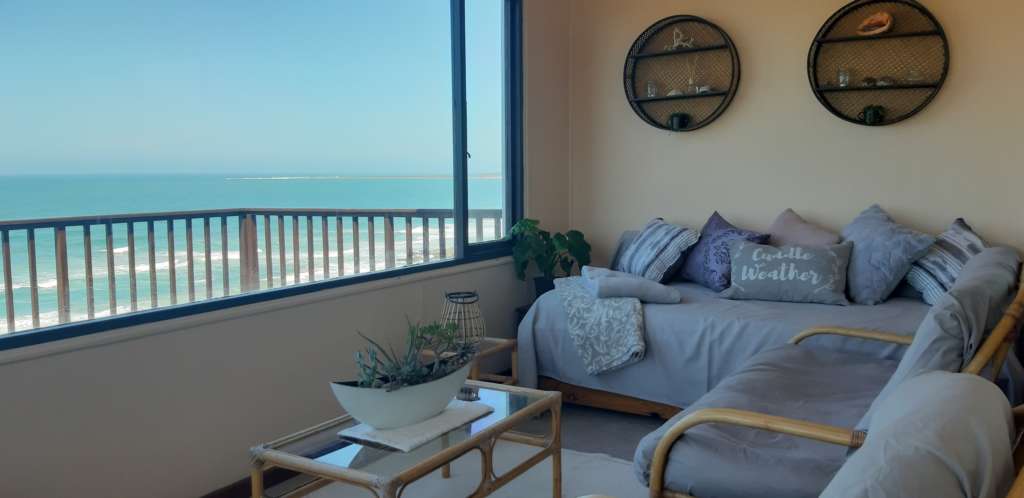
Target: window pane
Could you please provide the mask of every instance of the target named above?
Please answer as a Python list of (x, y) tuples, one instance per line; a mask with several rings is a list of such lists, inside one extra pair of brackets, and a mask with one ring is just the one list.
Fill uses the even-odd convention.
[(504, 18), (504, 0), (474, 0), (466, 2), (466, 70), (468, 164), (469, 239), (470, 243), (495, 240), (503, 237), (505, 230), (505, 141), (506, 137), (504, 99), (505, 93)]
[[(263, 2), (178, 0), (62, 2), (59, 9), (47, 2), (16, 0), (0, 4), (0, 64), (5, 74), (0, 80), (0, 221), (82, 217), (63, 229), (48, 220), (9, 230), (11, 258), (10, 286), (0, 279), (0, 334), (56, 324), (434, 261), (454, 257), (451, 43), (449, 0)], [(147, 219), (138, 213), (164, 213)], [(5, 310), (10, 295), (14, 313)]]

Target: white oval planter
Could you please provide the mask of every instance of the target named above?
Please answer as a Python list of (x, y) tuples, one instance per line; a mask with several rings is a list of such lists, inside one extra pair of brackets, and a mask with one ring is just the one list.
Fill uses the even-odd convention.
[(376, 429), (389, 429), (411, 425), (434, 416), (441, 412), (456, 395), (467, 379), (472, 363), (472, 362), (445, 377), (427, 383), (405, 387), (390, 392), (383, 389), (363, 388), (336, 382), (331, 383), (332, 390), (340, 405), (355, 419)]

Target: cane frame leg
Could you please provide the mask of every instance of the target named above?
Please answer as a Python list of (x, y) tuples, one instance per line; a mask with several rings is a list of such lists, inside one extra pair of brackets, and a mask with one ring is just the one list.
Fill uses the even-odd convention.
[(264, 498), (263, 475), (263, 465), (259, 462), (254, 462), (251, 471), (250, 481), (251, 489), (251, 498)]
[[(451, 467), (450, 463), (446, 463), (442, 468), (442, 478), (447, 479), (451, 477)], [(442, 440), (442, 447), (446, 449), (449, 447), (449, 434), (445, 433), (447, 434), (442, 435), (441, 442)]]

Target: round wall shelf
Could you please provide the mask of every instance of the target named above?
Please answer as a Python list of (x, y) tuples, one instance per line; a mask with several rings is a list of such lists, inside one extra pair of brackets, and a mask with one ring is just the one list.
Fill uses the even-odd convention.
[(949, 45), (944, 31), (938, 21), (924, 6), (913, 0), (856, 0), (833, 14), (818, 32), (809, 51), (808, 72), (811, 87), (818, 101), (836, 116), (853, 123), (869, 126), (889, 125), (911, 117), (928, 105), (941, 89), (949, 70)]
[(624, 68), (624, 84), (627, 100), (639, 117), (649, 124), (660, 129), (679, 132), (692, 131), (708, 125), (722, 114), (732, 101), (738, 88), (740, 77), (740, 60), (736, 49), (728, 34), (711, 22), (695, 16), (679, 15), (660, 20), (643, 32), (629, 49)]

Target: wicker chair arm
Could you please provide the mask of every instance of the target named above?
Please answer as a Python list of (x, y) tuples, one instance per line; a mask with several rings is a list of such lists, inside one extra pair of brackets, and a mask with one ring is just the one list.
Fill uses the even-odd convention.
[(789, 343), (795, 345), (811, 337), (819, 335), (835, 335), (865, 339), (904, 345), (911, 344), (913, 337), (887, 332), (866, 329), (839, 327), (812, 327), (801, 332), (790, 339)]
[(992, 367), (991, 372), (993, 379), (997, 376), (1008, 353), (1016, 339), (1024, 314), (1024, 280), (1021, 281), (1015, 298), (1008, 307), (999, 322), (979, 348), (972, 359), (962, 371), (966, 373), (978, 375), (988, 366)]
[(864, 433), (849, 429), (742, 410), (723, 408), (709, 408), (696, 411), (686, 416), (674, 424), (660, 439), (652, 459), (649, 484), (650, 496), (655, 498), (664, 496), (664, 480), (669, 451), (672, 447), (688, 430), (696, 426), (709, 423), (728, 424), (769, 431), (855, 448), (860, 447), (864, 440)]

